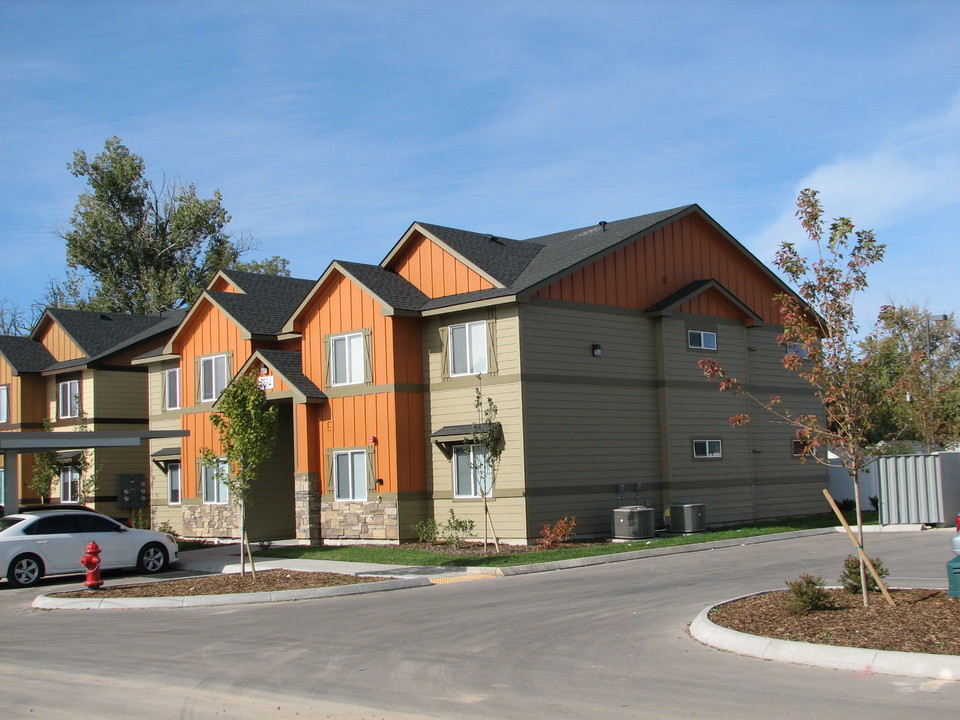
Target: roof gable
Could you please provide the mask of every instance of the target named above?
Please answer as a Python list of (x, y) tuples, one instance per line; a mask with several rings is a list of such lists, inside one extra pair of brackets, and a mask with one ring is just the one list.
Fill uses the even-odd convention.
[(313, 280), (227, 270), (220, 272), (210, 286), (219, 286), (220, 279), (227, 279), (237, 291), (206, 289), (191, 307), (164, 349), (164, 353), (172, 353), (175, 342), (190, 328), (201, 307), (207, 302), (216, 307), (248, 337), (259, 335), (275, 336), (281, 334), (286, 322), (315, 284)]
[(10, 366), (14, 375), (25, 373), (35, 373), (40, 372), (56, 362), (54, 356), (39, 342), (28, 337), (18, 336), (0, 336), (0, 353)]

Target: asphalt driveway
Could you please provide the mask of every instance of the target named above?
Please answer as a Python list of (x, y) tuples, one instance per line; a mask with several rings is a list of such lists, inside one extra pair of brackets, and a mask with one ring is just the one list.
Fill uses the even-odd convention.
[[(265, 605), (167, 610), (37, 611), (28, 606), (38, 592), (0, 588), (0, 629), (9, 641), (0, 664), (5, 718), (213, 718), (409, 718), (776, 718), (780, 719), (837, 718), (865, 714), (872, 718), (953, 717), (960, 702), (960, 683), (826, 670), (746, 658), (705, 647), (689, 637), (687, 626), (704, 606), (745, 593), (779, 587), (806, 571), (834, 581), (851, 546), (843, 535), (829, 535), (639, 560), (578, 569), (417, 588), (377, 594)], [(944, 531), (870, 536), (867, 549), (891, 570), (891, 585), (945, 587), (950, 534)]]

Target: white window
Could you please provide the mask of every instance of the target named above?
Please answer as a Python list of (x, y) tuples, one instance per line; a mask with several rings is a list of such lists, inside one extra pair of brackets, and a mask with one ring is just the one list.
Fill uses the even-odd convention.
[(489, 460), (489, 455), (484, 447), (472, 444), (453, 446), (454, 496), (464, 498), (490, 497), (492, 492), (491, 482), (492, 476)]
[(786, 344), (786, 354), (790, 355), (791, 354), (796, 355), (801, 359), (807, 359), (809, 356), (809, 352), (803, 343), (798, 343), (792, 342)]
[(693, 453), (695, 458), (722, 458), (722, 446), (720, 440), (693, 440)]
[(717, 336), (715, 332), (688, 330), (688, 347), (693, 348), (711, 350), (717, 350)]
[(365, 501), (367, 497), (367, 479), (366, 452), (362, 450), (334, 452), (333, 457), (334, 487), (335, 500), (348, 500)]
[(449, 326), (449, 341), (450, 375), (455, 376), (482, 374), (488, 372), (487, 343), (487, 330), (485, 321), (473, 322)]
[(200, 358), (200, 401), (215, 401), (227, 386), (227, 356), (223, 354)]
[(178, 462), (168, 462), (166, 468), (168, 490), (168, 503), (171, 505), (179, 505), (181, 501), (182, 480), (181, 479), (181, 464)]
[(229, 493), (226, 481), (229, 471), (229, 463), (225, 460), (221, 460), (216, 466), (201, 465), (202, 501), (206, 504), (226, 504), (229, 500)]
[(75, 467), (71, 466), (63, 466), (60, 474), (61, 482), (60, 498), (62, 503), (75, 503), (79, 501), (79, 473)]
[(169, 410), (174, 409), (178, 409), (181, 407), (180, 384), (180, 368), (172, 368), (165, 371), (164, 407)]
[(792, 456), (799, 457), (809, 454), (809, 444), (807, 441), (799, 440), (792, 440)]
[(70, 380), (58, 383), (58, 417), (62, 419), (75, 418), (79, 416), (79, 380)]
[(335, 386), (361, 383), (365, 381), (364, 367), (365, 369), (364, 338), (361, 332), (331, 338), (330, 342), (331, 362), (330, 361), (331, 373), (330, 384)]
[(5, 469), (0, 467), (0, 506), (5, 505), (6, 500), (5, 497)]
[(4, 423), (9, 422), (9, 385), (2, 385), (0, 388), (0, 423)]

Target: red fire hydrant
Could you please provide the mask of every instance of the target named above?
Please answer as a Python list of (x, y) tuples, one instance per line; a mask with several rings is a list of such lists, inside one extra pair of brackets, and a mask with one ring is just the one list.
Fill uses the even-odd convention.
[(88, 545), (85, 553), (79, 562), (86, 568), (86, 575), (84, 585), (87, 589), (94, 590), (99, 589), (103, 584), (100, 578), (101, 550), (95, 541), (91, 541)]

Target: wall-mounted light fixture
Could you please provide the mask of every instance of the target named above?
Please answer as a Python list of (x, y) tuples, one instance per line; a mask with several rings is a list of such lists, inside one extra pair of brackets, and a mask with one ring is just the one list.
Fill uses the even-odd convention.
[(262, 365), (260, 369), (260, 373), (261, 375), (265, 375), (269, 374), (269, 369), (266, 365)]
[(370, 445), (377, 445), (379, 439), (375, 436), (370, 436), (368, 440)]
[(594, 357), (598, 357), (602, 356), (602, 348), (600, 344), (593, 343), (592, 346), (592, 354)]

